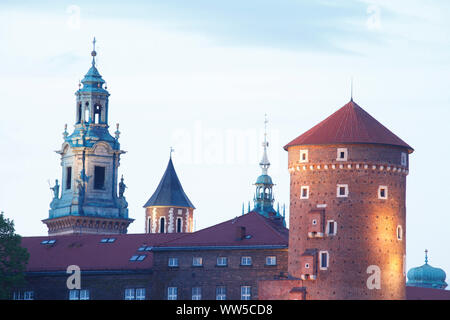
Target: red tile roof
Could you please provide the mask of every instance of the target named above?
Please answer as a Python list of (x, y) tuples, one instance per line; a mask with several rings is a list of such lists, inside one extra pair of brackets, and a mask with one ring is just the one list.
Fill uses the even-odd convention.
[[(182, 237), (161, 244), (160, 247), (174, 247), (197, 246), (233, 246), (237, 247), (242, 246), (288, 246), (288, 229), (278, 223), (267, 218), (256, 212), (251, 212), (208, 228), (203, 229), (193, 233), (187, 233)], [(245, 234), (249, 238), (239, 239), (236, 237), (238, 227), (245, 227)]]
[[(65, 271), (69, 265), (78, 265), (82, 271), (105, 270), (150, 270), (153, 265), (153, 250), (171, 247), (185, 247), (194, 246), (198, 247), (223, 246), (256, 246), (261, 245), (288, 246), (288, 230), (275, 224), (271, 220), (256, 213), (250, 213), (193, 233), (151, 234), (94, 235), (66, 235), (58, 236), (22, 237), (22, 246), (28, 249), (30, 256), (27, 272), (42, 272)], [(252, 236), (248, 239), (236, 240), (236, 226), (245, 226), (246, 234)], [(133, 255), (147, 255), (143, 261), (129, 261)], [(101, 240), (106, 238), (115, 238), (115, 242), (102, 244)], [(137, 251), (143, 245), (154, 248), (150, 251)], [(56, 240), (54, 244), (40, 244), (43, 240)]]
[(305, 145), (340, 144), (340, 143), (347, 144), (362, 143), (398, 146), (406, 148), (409, 152), (413, 152), (413, 148), (403, 141), (364, 110), (352, 100), (327, 118), (283, 147), (286, 151), (290, 146)]
[[(60, 236), (26, 237), (22, 237), (22, 246), (28, 249), (30, 256), (27, 268), (27, 272), (52, 271), (65, 271), (69, 265), (78, 265), (82, 271), (93, 270), (127, 270), (148, 269), (152, 267), (153, 259), (151, 251), (137, 251), (144, 244), (148, 246), (154, 246), (181, 236), (184, 234), (132, 234), (110, 235), (87, 235), (66, 235)], [(148, 256), (142, 261), (130, 261), (131, 256), (140, 254)], [(111, 243), (102, 243), (101, 240), (106, 238), (115, 238), (116, 240)], [(56, 240), (54, 244), (41, 244), (42, 241), (52, 239)]]

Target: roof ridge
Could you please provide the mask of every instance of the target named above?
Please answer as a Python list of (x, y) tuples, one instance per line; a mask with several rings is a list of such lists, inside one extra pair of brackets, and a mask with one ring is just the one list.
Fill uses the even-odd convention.
[[(267, 218), (258, 213), (255, 212), (260, 219), (265, 219), (263, 220), (265, 224), (266, 225), (267, 225), (271, 231), (277, 235), (277, 236), (283, 240), (285, 240), (283, 236), (281, 235), (279, 231), (275, 229), (275, 228), (272, 224), (273, 221), (270, 221), (269, 218)], [(286, 230), (288, 230), (287, 227)]]

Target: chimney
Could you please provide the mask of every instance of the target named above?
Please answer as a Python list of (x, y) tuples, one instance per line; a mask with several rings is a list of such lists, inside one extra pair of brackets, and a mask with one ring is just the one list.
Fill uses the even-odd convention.
[(236, 238), (237, 240), (241, 240), (244, 239), (244, 238), (246, 234), (246, 230), (245, 226), (236, 226)]

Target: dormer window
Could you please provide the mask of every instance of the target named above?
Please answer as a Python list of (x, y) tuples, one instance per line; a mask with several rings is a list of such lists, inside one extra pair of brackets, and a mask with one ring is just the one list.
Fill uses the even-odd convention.
[(308, 199), (309, 197), (309, 186), (302, 186), (300, 192), (300, 199)]
[(378, 199), (388, 199), (388, 187), (386, 186), (379, 186), (378, 193)]
[(308, 150), (300, 150), (300, 158), (299, 162), (303, 163), (308, 162)]
[(338, 148), (337, 151), (337, 161), (347, 161), (348, 156), (348, 152), (347, 148)]

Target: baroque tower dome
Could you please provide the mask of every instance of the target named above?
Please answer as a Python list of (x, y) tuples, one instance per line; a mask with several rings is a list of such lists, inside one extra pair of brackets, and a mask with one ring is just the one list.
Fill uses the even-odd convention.
[(446, 281), (445, 283), (446, 275), (445, 271), (440, 268), (431, 267), (428, 263), (428, 252), (426, 249), (425, 254), (425, 264), (419, 267), (412, 268), (408, 271), (407, 275), (408, 279), (407, 286), (420, 287), (432, 288), (439, 289), (446, 289), (447, 285)]

